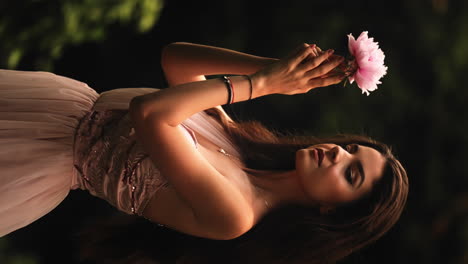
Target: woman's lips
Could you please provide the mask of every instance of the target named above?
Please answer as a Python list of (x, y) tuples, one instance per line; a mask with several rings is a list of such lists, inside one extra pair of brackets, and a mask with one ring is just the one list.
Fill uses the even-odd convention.
[(320, 167), (322, 163), (324, 156), (324, 151), (321, 149), (317, 149), (318, 159), (318, 166)]
[(313, 155), (315, 159), (316, 161), (317, 159), (317, 163), (318, 167), (320, 167), (322, 163), (324, 156), (324, 151), (320, 149), (313, 149)]

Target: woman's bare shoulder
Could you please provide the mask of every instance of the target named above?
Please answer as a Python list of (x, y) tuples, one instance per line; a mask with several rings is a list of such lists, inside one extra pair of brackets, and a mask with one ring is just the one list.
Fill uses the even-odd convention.
[[(230, 221), (226, 221), (228, 227), (220, 229), (213, 227), (216, 225), (200, 223), (197, 217), (197, 213), (178, 195), (177, 191), (169, 186), (161, 189), (153, 196), (143, 212), (143, 216), (149, 220), (186, 234), (203, 237), (211, 239), (224, 240), (232, 239), (242, 235), (253, 227), (254, 223), (248, 218), (244, 217), (252, 209), (249, 207), (244, 208), (244, 211), (239, 213), (240, 217), (234, 222)], [(215, 220), (218, 224), (215, 226), (223, 226), (223, 220), (220, 218)], [(211, 203), (207, 200), (206, 207), (209, 208)], [(212, 207), (211, 210), (216, 210), (216, 207)]]

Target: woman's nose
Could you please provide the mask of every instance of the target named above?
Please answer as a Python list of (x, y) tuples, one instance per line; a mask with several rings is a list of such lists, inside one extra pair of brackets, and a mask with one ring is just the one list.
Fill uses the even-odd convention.
[(332, 163), (335, 163), (339, 161), (341, 157), (343, 151), (344, 151), (340, 146), (336, 146), (332, 148), (327, 152), (328, 156), (328, 157)]

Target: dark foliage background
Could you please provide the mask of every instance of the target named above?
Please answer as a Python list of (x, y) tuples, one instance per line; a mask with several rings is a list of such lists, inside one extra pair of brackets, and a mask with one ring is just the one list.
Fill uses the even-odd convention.
[[(363, 133), (390, 144), (408, 170), (411, 186), (408, 206), (400, 222), (382, 239), (362, 252), (353, 255), (342, 263), (468, 263), (468, 173), (466, 164), (468, 141), (466, 120), (468, 92), (464, 79), (468, 70), (468, 2), (461, 0), (326, 1), (302, 0), (274, 1), (241, 0), (235, 1), (131, 0), (113, 1), (5, 0), (0, 3), (0, 67), (22, 70), (47, 70), (86, 82), (99, 92), (122, 87), (166, 87), (159, 63), (161, 47), (171, 42), (184, 41), (219, 46), (263, 56), (281, 57), (302, 42), (316, 43), (323, 48), (334, 48), (337, 53), (345, 54), (348, 33), (356, 37), (365, 30), (379, 42), (386, 55), (386, 63), (389, 69), (378, 90), (367, 97), (354, 87), (337, 86), (313, 90), (306, 95), (290, 96), (270, 96), (235, 105), (226, 109), (237, 119), (257, 118), (272, 128), (305, 131), (315, 135), (342, 133)], [(76, 263), (77, 231), (93, 222), (96, 217), (112, 214), (115, 210), (103, 202), (77, 190), (51, 213), (31, 225), (0, 240), (0, 263)]]

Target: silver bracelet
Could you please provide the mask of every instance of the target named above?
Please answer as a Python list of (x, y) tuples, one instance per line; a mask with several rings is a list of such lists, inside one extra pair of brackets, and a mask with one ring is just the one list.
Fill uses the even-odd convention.
[(229, 77), (225, 76), (222, 77), (222, 78), (227, 88), (228, 92), (228, 100), (227, 104), (232, 104), (233, 98), (233, 90), (232, 83)]

